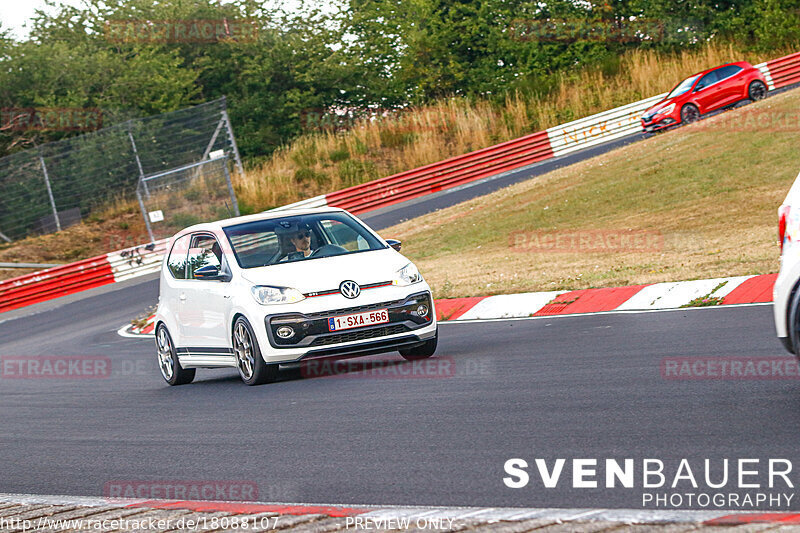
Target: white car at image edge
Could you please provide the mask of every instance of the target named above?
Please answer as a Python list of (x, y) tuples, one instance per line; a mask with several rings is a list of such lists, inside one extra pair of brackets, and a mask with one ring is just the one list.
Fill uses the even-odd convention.
[(438, 336), (433, 297), (430, 289), (413, 263), (399, 253), (400, 241), (385, 240), (350, 213), (336, 207), (270, 212), (196, 225), (179, 232), (170, 240), (161, 270), (159, 302), (154, 321), (159, 368), (164, 379), (172, 386), (192, 382), (197, 368), (236, 367), (244, 383), (254, 385), (275, 380), (280, 364), (298, 363), (312, 358), (367, 355), (398, 350), (409, 361), (430, 357), (436, 350)]
[(781, 248), (781, 264), (779, 273), (773, 288), (773, 307), (775, 324), (778, 337), (790, 353), (800, 354), (800, 174), (793, 184), (783, 203), (778, 210), (778, 227), (779, 241)]

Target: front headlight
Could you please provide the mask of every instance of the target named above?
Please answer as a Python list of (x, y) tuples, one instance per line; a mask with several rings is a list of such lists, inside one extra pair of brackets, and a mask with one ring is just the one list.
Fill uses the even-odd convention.
[(675, 104), (673, 103), (657, 111), (656, 114), (661, 115), (667, 115), (673, 112), (675, 108)]
[(259, 304), (266, 305), (274, 304), (295, 303), (306, 298), (300, 291), (292, 288), (268, 286), (252, 286), (251, 291), (252, 295)]
[(417, 268), (413, 263), (409, 263), (398, 271), (396, 274), (396, 278), (393, 282), (394, 285), (405, 286), (413, 284), (422, 281), (423, 279)]

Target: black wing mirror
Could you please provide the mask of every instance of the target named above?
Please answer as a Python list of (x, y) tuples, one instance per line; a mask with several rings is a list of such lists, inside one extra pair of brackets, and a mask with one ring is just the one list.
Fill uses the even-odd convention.
[(387, 244), (394, 250), (399, 252), (401, 249), (401, 245), (402, 245), (401, 241), (394, 239), (386, 239)]
[(230, 281), (231, 277), (228, 273), (221, 272), (219, 267), (214, 265), (209, 265), (196, 269), (194, 275), (195, 279), (204, 280)]

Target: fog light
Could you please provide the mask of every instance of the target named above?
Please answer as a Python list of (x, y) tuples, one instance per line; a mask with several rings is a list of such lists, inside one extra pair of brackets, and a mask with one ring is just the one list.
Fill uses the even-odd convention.
[(277, 329), (276, 333), (279, 338), (286, 339), (291, 338), (294, 334), (293, 328), (288, 326), (282, 326)]
[(429, 311), (429, 310), (428, 306), (424, 304), (420, 304), (417, 308), (417, 312), (418, 316), (422, 317), (426, 317), (428, 315)]

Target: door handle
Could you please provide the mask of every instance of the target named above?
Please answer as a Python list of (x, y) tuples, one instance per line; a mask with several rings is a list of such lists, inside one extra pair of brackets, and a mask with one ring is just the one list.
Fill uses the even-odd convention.
[(187, 298), (185, 293), (181, 293), (179, 297), (181, 301), (185, 301), (186, 299)]

